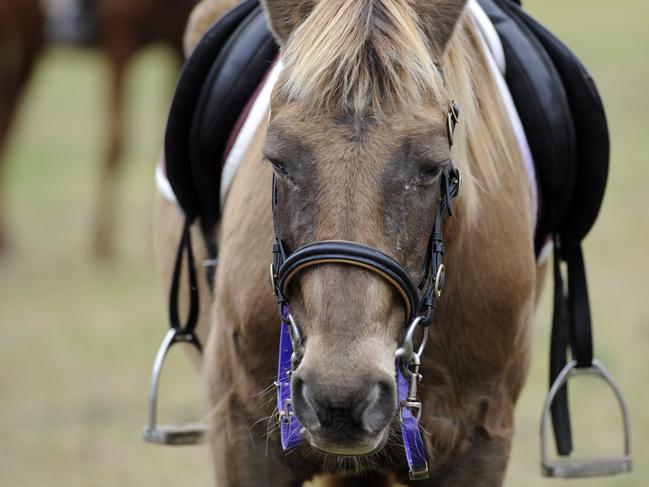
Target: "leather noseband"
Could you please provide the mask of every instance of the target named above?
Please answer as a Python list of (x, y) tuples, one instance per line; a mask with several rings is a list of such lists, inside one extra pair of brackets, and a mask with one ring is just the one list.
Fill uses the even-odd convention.
[(373, 272), (377, 274), (393, 286), (403, 299), (406, 312), (406, 319), (410, 320), (416, 308), (418, 300), (418, 292), (408, 274), (405, 270), (396, 260), (374, 248), (358, 243), (346, 241), (321, 241), (303, 246), (290, 255), (279, 268), (277, 274), (278, 286), (284, 297), (288, 295), (289, 284), (297, 274), (306, 269), (314, 266), (326, 264), (345, 264), (360, 267)]

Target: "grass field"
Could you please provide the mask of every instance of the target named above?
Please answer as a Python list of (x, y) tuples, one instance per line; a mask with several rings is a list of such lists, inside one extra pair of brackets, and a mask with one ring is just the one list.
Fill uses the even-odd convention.
[[(146, 445), (139, 438), (145, 420), (148, 378), (153, 355), (165, 329), (165, 301), (153, 265), (151, 248), (152, 172), (161, 144), (161, 136), (172, 83), (172, 63), (163, 51), (150, 50), (138, 59), (130, 78), (129, 143), (122, 177), (123, 189), (119, 203), (120, 219), (116, 237), (118, 256), (111, 264), (97, 264), (90, 256), (90, 226), (102, 144), (105, 74), (101, 60), (93, 52), (57, 51), (47, 54), (29, 91), (8, 155), (7, 184), (14, 252), (0, 267), (0, 486), (136, 486), (211, 485), (211, 465), (205, 448), (170, 449)], [(535, 353), (531, 373), (517, 410), (517, 430), (506, 486), (649, 486), (649, 295), (648, 291), (649, 195), (645, 186), (649, 175), (649, 58), (648, 3), (640, 0), (613, 2), (601, 0), (529, 0), (529, 9), (569, 43), (590, 67), (603, 93), (612, 126), (613, 156), (609, 188), (600, 220), (585, 244), (594, 317), (597, 354), (619, 380), (629, 402), (633, 425), (634, 473), (616, 478), (567, 482), (541, 479), (538, 466), (538, 421), (546, 384), (550, 292), (546, 292), (534, 329)], [(578, 450), (588, 452), (621, 448), (620, 423), (611, 398), (594, 383), (586, 380), (572, 388)], [(166, 376), (165, 415), (176, 418), (191, 418), (200, 413), (200, 389), (184, 356), (172, 357)]]

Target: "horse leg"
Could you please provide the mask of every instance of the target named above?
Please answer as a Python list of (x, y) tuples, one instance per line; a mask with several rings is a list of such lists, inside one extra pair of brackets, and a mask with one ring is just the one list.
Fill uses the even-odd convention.
[(96, 202), (93, 251), (98, 258), (107, 258), (112, 255), (114, 240), (113, 236), (117, 212), (116, 205), (117, 199), (118, 171), (123, 150), (124, 126), (124, 114), (125, 77), (128, 64), (134, 52), (132, 45), (127, 34), (120, 32), (116, 37), (115, 45), (108, 46), (106, 50), (111, 74), (110, 103), (108, 122), (108, 144), (99, 183), (98, 195)]
[(6, 171), (4, 161), (4, 154), (12, 120), (13, 106), (8, 110), (3, 110), (3, 112), (0, 116), (0, 256), (6, 254), (8, 250), (9, 244), (6, 231), (5, 212), (5, 181)]
[(6, 165), (4, 161), (7, 144), (16, 115), (18, 100), (27, 81), (29, 69), (29, 61), (26, 57), (24, 42), (20, 35), (19, 26), (12, 25), (11, 21), (16, 19), (9, 18), (0, 20), (0, 42), (0, 184), (0, 224), (0, 256), (7, 253), (9, 245), (6, 231), (5, 212), (5, 189)]
[[(0, 8), (0, 182), (3, 182), (5, 177), (4, 160), (7, 142), (14, 122), (21, 98), (30, 79), (32, 72), (43, 46), (43, 28), (44, 16), (38, 0), (31, 0), (15, 3), (15, 7)], [(6, 232), (4, 204), (5, 192), (4, 184), (0, 184), (0, 256), (7, 252), (9, 245)]]

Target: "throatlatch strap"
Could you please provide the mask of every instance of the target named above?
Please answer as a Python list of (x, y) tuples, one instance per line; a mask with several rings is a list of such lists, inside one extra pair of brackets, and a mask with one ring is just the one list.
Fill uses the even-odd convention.
[[(592, 366), (593, 357), (592, 332), (587, 284), (581, 246), (573, 250), (566, 256), (562, 255), (558, 237), (555, 237), (554, 247), (554, 273), (555, 287), (553, 322), (551, 340), (550, 371), (550, 384), (552, 384), (567, 362), (568, 345), (570, 346), (572, 357), (577, 363), (577, 368), (588, 368)], [(566, 384), (559, 390), (551, 409), (553, 426), (558, 454), (562, 456), (569, 455), (573, 450), (567, 389)], [(568, 291), (566, 295), (560, 267), (561, 260), (567, 262)]]
[[(194, 333), (195, 328), (198, 321), (199, 311), (199, 296), (196, 269), (191, 240), (191, 222), (189, 218), (186, 218), (183, 228), (182, 234), (176, 257), (170, 290), (169, 305), (169, 313), (170, 327), (187, 336), (188, 341), (194, 342), (198, 349), (202, 351), (202, 347)], [(183, 258), (186, 254), (187, 260), (187, 272), (190, 298), (188, 314), (186, 322), (182, 324), (179, 314), (180, 284), (182, 273)]]

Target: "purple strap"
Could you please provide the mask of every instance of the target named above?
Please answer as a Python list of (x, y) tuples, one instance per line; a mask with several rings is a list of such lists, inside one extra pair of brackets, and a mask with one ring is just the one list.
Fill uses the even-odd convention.
[(401, 370), (400, 364), (397, 361), (398, 402), (398, 405), (401, 422), (401, 430), (405, 452), (408, 464), (410, 479), (415, 480), (427, 479), (429, 475), (426, 457), (426, 452), (417, 418), (413, 415), (409, 407), (401, 405), (407, 400), (409, 388), (409, 385)]
[[(300, 433), (302, 426), (293, 413), (293, 408), (291, 402), (291, 380), (290, 373), (292, 369), (291, 359), (293, 354), (293, 348), (289, 328), (289, 324), (287, 319), (283, 317), (281, 327), (279, 359), (277, 389), (277, 405), (280, 418), (280, 427), (282, 448), (285, 450), (297, 447), (300, 443), (301, 438)], [(282, 317), (286, 316), (287, 311), (284, 308)]]

